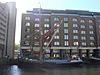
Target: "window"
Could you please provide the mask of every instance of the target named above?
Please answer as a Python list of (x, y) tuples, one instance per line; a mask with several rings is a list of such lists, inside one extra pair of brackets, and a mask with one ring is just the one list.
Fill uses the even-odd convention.
[(68, 18), (66, 17), (64, 17), (64, 21), (68, 21)]
[(77, 42), (73, 42), (73, 45), (78, 46), (80, 44)]
[(25, 35), (25, 38), (29, 38), (30, 36), (29, 35)]
[(81, 31), (81, 34), (86, 34), (86, 31)]
[(75, 18), (73, 18), (72, 21), (77, 21), (77, 19)]
[(92, 20), (89, 20), (89, 23), (92, 23)]
[(73, 27), (78, 27), (78, 25), (77, 24), (73, 24)]
[(53, 25), (59, 27), (59, 25), (60, 24), (56, 23)]
[(34, 42), (34, 45), (39, 45), (39, 42)]
[(100, 20), (97, 21), (100, 22)]
[(35, 21), (39, 21), (40, 19), (39, 18), (35, 18)]
[(59, 39), (59, 36), (57, 34), (55, 37), (54, 35), (54, 39)]
[(39, 29), (36, 29), (35, 32), (39, 32)]
[(38, 37), (34, 37), (34, 39), (38, 39)]
[(30, 17), (28, 15), (26, 18), (25, 16), (25, 20), (30, 20)]
[(100, 29), (100, 24), (99, 27)]
[(85, 20), (80, 20), (81, 23), (85, 23)]
[(94, 34), (94, 32), (92, 31), (88, 32), (91, 34)]
[(30, 26), (30, 23), (28, 22), (27, 21), (26, 26)]
[(44, 30), (44, 33), (46, 33), (50, 30)]
[(64, 23), (64, 27), (68, 27), (68, 23)]
[(59, 21), (59, 19), (60, 18), (56, 17), (55, 16), (54, 21)]
[(30, 29), (28, 28), (26, 28), (26, 32), (30, 32)]
[(82, 38), (81, 36), (81, 40), (86, 40), (86, 37), (84, 35)]
[(64, 45), (67, 46), (68, 46), (68, 41), (64, 41)]
[(45, 22), (49, 22), (49, 18), (45, 18), (44, 20)]
[(86, 46), (86, 42), (82, 42), (82, 46)]
[(49, 24), (44, 24), (44, 27), (49, 27)]
[(39, 27), (39, 24), (35, 24), (35, 27)]
[(73, 30), (73, 33), (78, 33), (78, 30)]
[(68, 39), (68, 35), (64, 35), (64, 39)]
[(89, 28), (93, 28), (93, 25), (89, 25)]
[(90, 45), (93, 46), (94, 46), (94, 42), (90, 42)]
[(78, 39), (78, 36), (73, 36), (73, 39)]
[(60, 43), (58, 42), (54, 42), (54, 45), (60, 45)]
[(64, 33), (68, 33), (68, 29), (64, 29)]
[(90, 40), (94, 40), (94, 37), (90, 37)]
[(25, 45), (29, 45), (29, 41), (25, 41), (24, 43)]
[(81, 25), (81, 28), (85, 28), (85, 25)]

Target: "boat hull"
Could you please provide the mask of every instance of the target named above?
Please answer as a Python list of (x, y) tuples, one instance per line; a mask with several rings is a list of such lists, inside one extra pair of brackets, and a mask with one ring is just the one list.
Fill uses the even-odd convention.
[(59, 63), (45, 62), (42, 63), (38, 62), (27, 62), (21, 61), (17, 64), (21, 67), (32, 67), (36, 68), (34, 67), (40, 68), (38, 67), (47, 68), (56, 68), (60, 67), (58, 68), (64, 67), (62, 68), (67, 67), (77, 67), (82, 65), (80, 64), (84, 63), (82, 61), (78, 62), (71, 62), (63, 63)]
[(96, 58), (93, 57), (89, 58), (83, 58), (83, 60), (85, 64), (94, 65), (100, 65), (100, 58)]

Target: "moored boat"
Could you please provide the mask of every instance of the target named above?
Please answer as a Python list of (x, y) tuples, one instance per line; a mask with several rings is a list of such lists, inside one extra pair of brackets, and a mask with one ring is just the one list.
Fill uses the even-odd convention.
[(28, 61), (24, 60), (19, 61), (19, 66), (23, 66), (26, 67), (24, 66), (31, 67), (48, 67), (46, 68), (54, 67), (52, 68), (56, 67), (54, 68), (59, 67), (73, 66), (81, 66), (79, 65), (83, 63), (83, 61), (81, 60), (59, 60), (55, 59), (57, 60), (53, 59), (48, 59), (50, 60), (45, 60), (42, 62), (37, 61), (39, 60), (26, 60)]
[(89, 64), (92, 65), (90, 64), (95, 65), (99, 65), (100, 63), (100, 58), (94, 57), (91, 57), (87, 58), (83, 58), (84, 63), (87, 64)]

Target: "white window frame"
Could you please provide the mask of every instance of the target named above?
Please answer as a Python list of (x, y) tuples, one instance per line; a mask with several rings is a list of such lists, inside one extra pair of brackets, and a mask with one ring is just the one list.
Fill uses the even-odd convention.
[(94, 32), (93, 31), (89, 31), (90, 34), (94, 34)]
[(92, 23), (94, 21), (90, 20), (89, 19), (89, 23)]
[(44, 18), (45, 23), (46, 22), (49, 22), (49, 18)]
[(39, 27), (39, 24), (37, 23), (36, 22), (35, 27)]
[(86, 38), (87, 37), (83, 36), (82, 35), (81, 40), (86, 40)]
[(48, 32), (50, 30), (44, 30), (44, 34)]
[(73, 42), (74, 47), (75, 46), (78, 46), (79, 44), (79, 42)]
[(40, 30), (39, 29), (35, 29), (35, 32), (39, 32)]
[(90, 40), (94, 40), (94, 37), (90, 37)]
[(81, 25), (80, 28), (86, 28), (85, 25)]
[(55, 35), (54, 38), (55, 39), (59, 39), (60, 38), (59, 35)]
[(94, 25), (89, 25), (89, 29), (90, 27), (92, 30), (93, 26)]
[(64, 33), (68, 33), (68, 29), (64, 29)]
[(40, 18), (35, 18), (35, 21), (40, 21)]
[(78, 33), (78, 30), (73, 30), (73, 33)]
[(78, 27), (78, 25), (77, 24), (73, 24), (73, 27)]
[(59, 21), (59, 18), (58, 17), (54, 17), (54, 21)]
[(64, 17), (64, 21), (68, 21), (68, 17)]
[(81, 42), (82, 46), (86, 46), (86, 42), (82, 42), (82, 44)]
[(51, 25), (47, 24), (44, 24), (44, 27), (49, 27)]
[(81, 23), (85, 23), (85, 20), (81, 19), (80, 21)]
[(68, 41), (68, 35), (64, 35), (64, 39), (67, 39)]
[(41, 43), (38, 42), (34, 42), (34, 45), (37, 46)]
[(64, 27), (68, 27), (68, 23), (64, 23)]
[(31, 17), (27, 16), (26, 15), (25, 20), (30, 20), (30, 18)]
[(68, 46), (69, 45), (68, 41), (64, 41), (64, 46)]
[(29, 45), (29, 41), (25, 41), (24, 43), (25, 45)]
[(28, 22), (26, 22), (26, 26), (30, 26), (30, 23)]
[(30, 28), (26, 28), (26, 32), (30, 32)]
[(93, 46), (94, 46), (94, 42), (90, 42), (90, 45)]
[(78, 19), (74, 18), (71, 20), (77, 22), (77, 20)]
[(81, 34), (86, 34), (86, 31), (81, 31)]
[(58, 45), (56, 46), (60, 45), (60, 43), (56, 41), (55, 43), (54, 41), (54, 45)]
[(74, 34), (73, 39), (78, 39), (78, 37), (79, 36), (75, 35)]

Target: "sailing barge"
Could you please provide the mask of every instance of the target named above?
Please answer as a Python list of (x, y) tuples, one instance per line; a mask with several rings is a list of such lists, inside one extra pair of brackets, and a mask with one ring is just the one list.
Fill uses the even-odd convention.
[[(54, 28), (53, 26), (50, 30), (49, 28), (49, 31), (44, 34), (43, 35), (43, 31), (41, 26), (41, 24), (39, 28), (40, 30), (40, 49), (38, 53), (37, 53), (39, 57), (38, 58), (40, 59), (36, 60), (38, 59), (32, 59), (28, 58), (29, 56), (28, 57), (24, 57), (23, 52), (22, 50), (21, 53), (21, 58), (19, 60), (19, 64), (26, 66), (24, 65), (26, 65), (30, 66), (29, 65), (33, 66), (31, 65), (38, 66), (47, 67), (47, 66), (51, 67), (52, 65), (52, 67), (57, 66), (71, 66), (75, 65), (74, 66), (79, 65), (84, 62), (80, 59), (78, 58), (80, 57), (78, 57), (74, 59), (72, 59), (72, 57), (71, 50), (68, 51), (70, 51), (68, 55), (65, 51), (64, 53), (66, 53), (64, 55), (65, 59), (60, 58), (62, 59), (58, 58), (60, 59), (53, 58), (55, 59), (49, 58), (51, 59), (47, 58), (49, 59), (45, 59), (45, 55), (47, 54), (46, 50), (47, 52), (48, 48), (56, 34), (57, 34), (60, 28), (63, 21), (64, 20), (60, 19), (62, 20), (57, 23), (55, 23)], [(44, 46), (43, 47), (44, 41), (45, 43), (48, 39), (50, 41), (48, 42), (46, 47), (44, 48), (46, 49), (43, 48)], [(32, 52), (33, 50), (33, 46), (32, 45), (30, 46), (31, 54), (33, 53), (34, 56), (34, 52)], [(59, 55), (62, 57), (64, 56), (60, 54), (62, 54), (62, 53), (61, 51)], [(40, 18), (41, 20), (41, 15)], [(66, 56), (67, 55), (69, 56)]]

